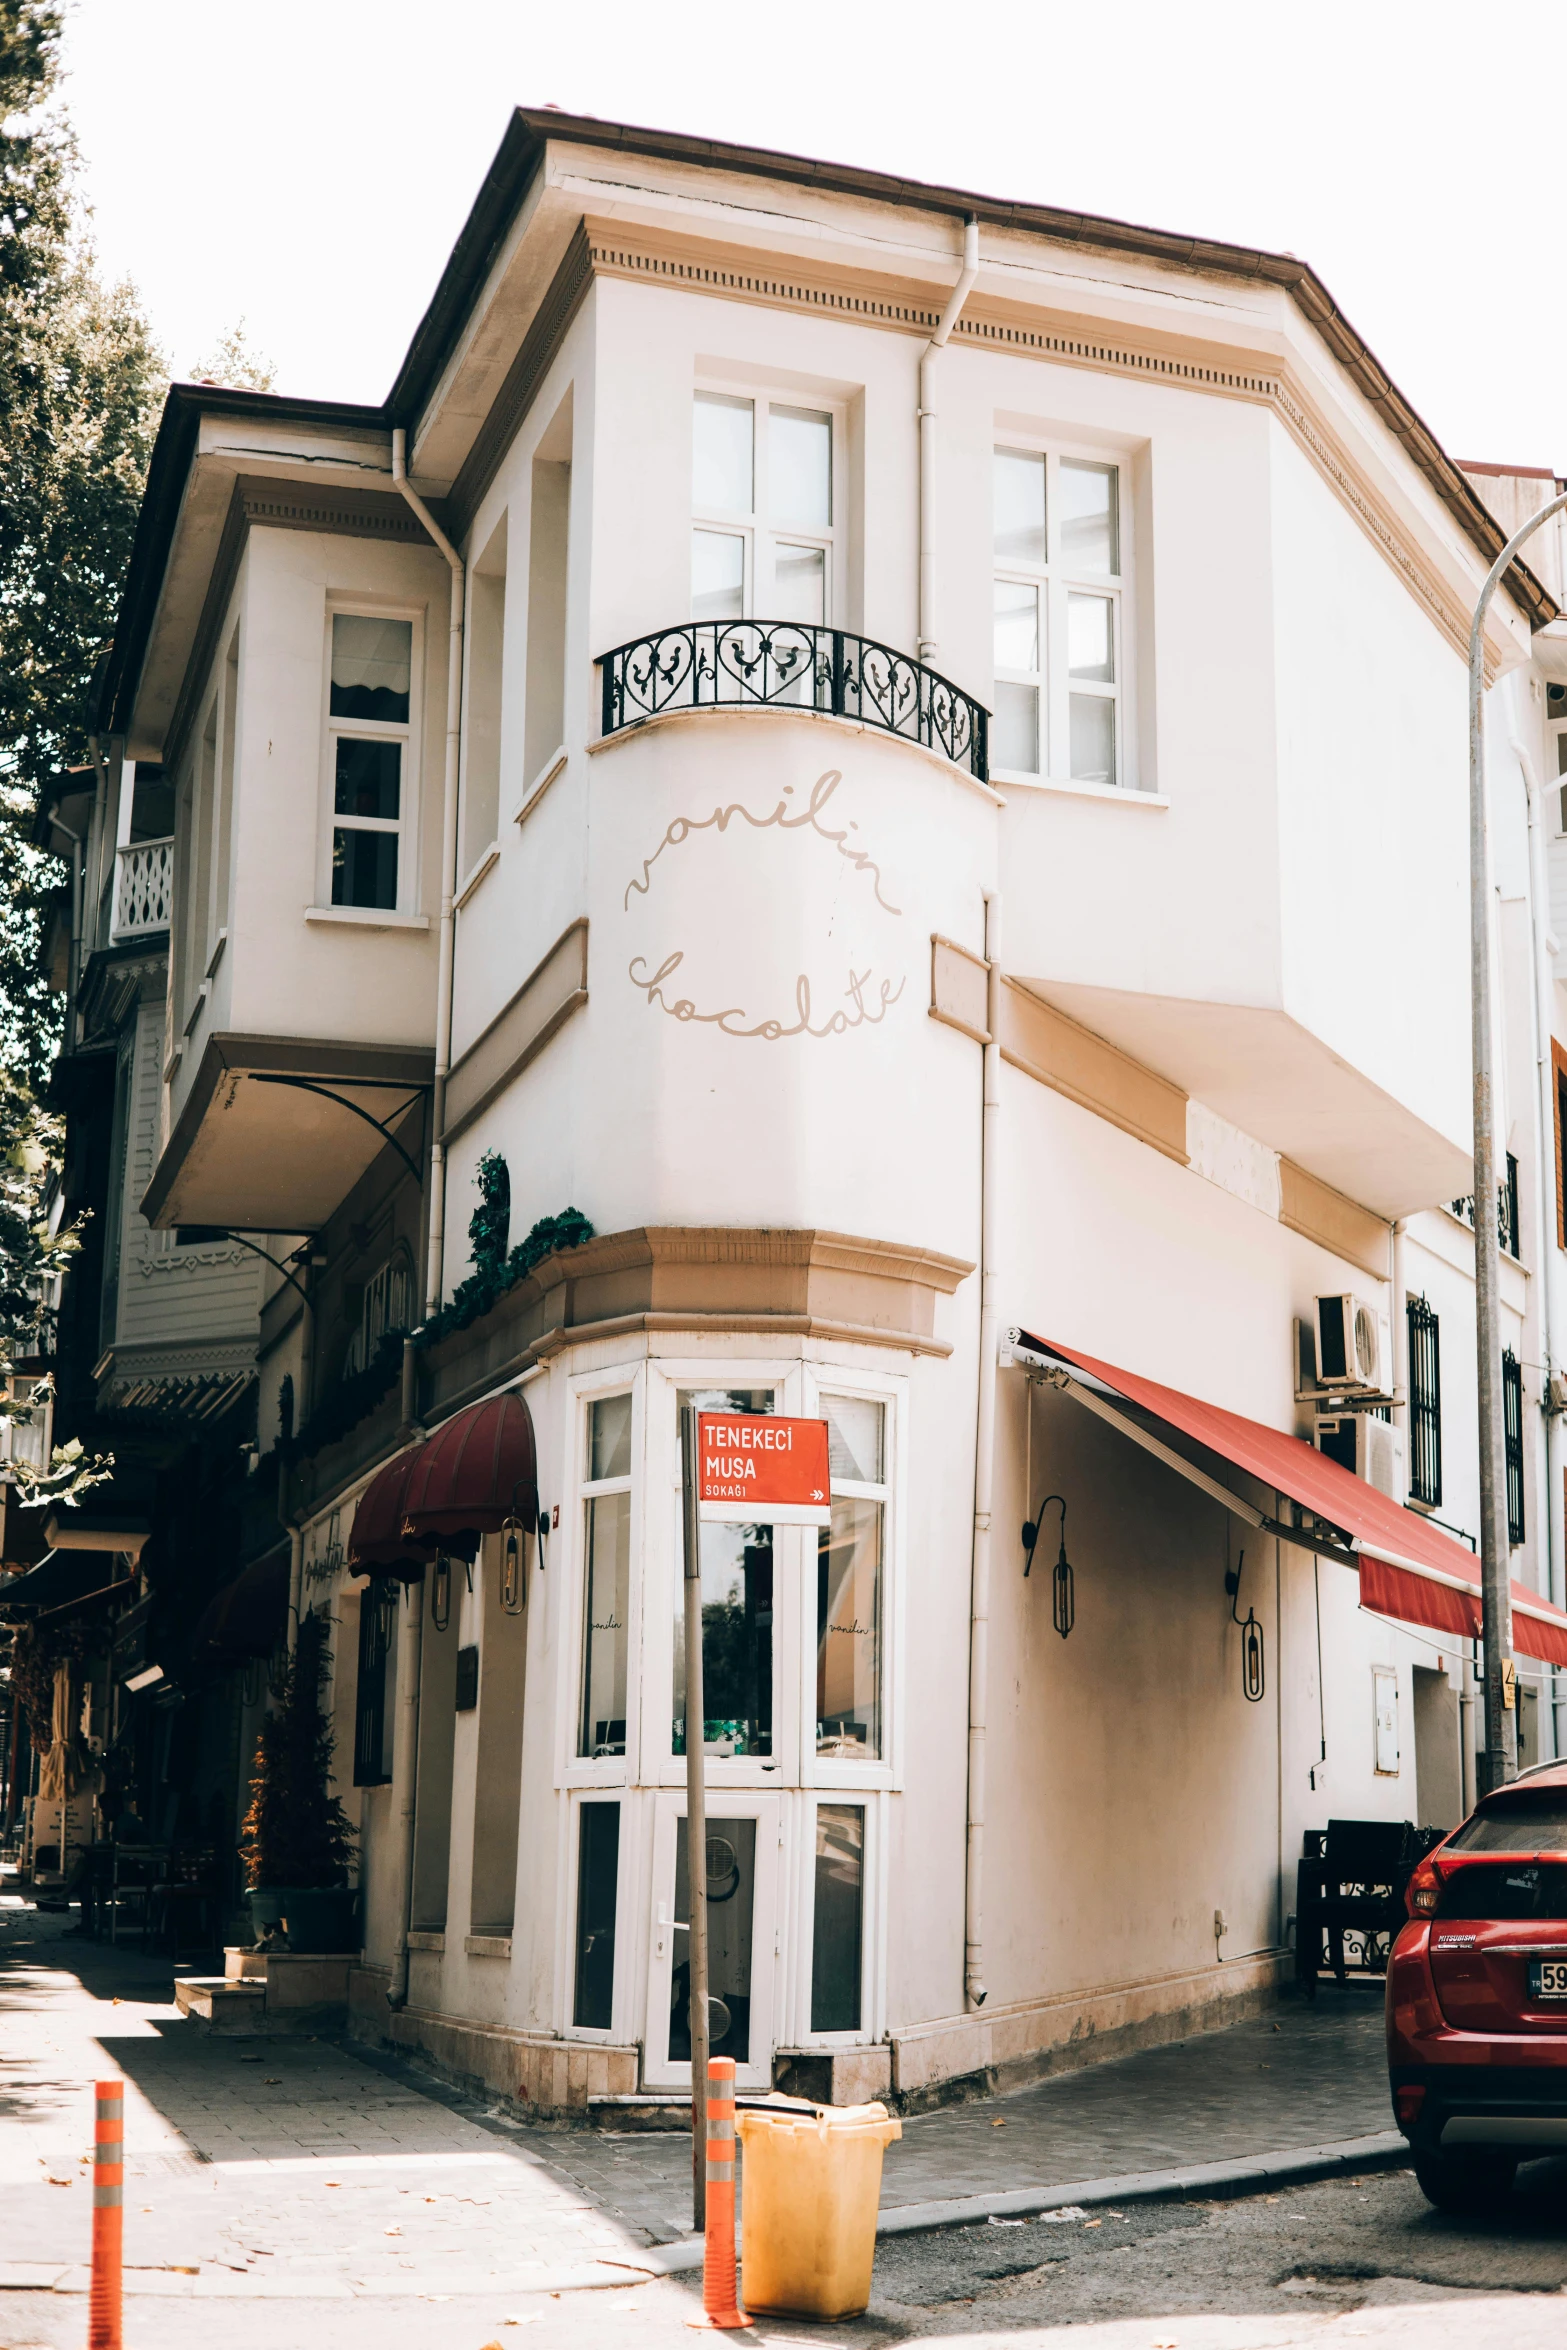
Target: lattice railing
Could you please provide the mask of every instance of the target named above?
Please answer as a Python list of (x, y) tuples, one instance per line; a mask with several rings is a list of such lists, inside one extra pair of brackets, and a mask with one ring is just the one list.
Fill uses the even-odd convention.
[(173, 850), (172, 837), (130, 844), (119, 848), (112, 933), (115, 939), (167, 928), (170, 920)]

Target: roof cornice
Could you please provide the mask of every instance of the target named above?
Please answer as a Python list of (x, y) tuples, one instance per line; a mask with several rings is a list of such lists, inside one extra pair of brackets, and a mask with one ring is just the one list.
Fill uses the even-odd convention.
[[(551, 142), (592, 146), (633, 156), (788, 182), (832, 194), (953, 217), (1084, 249), (1123, 253), (1178, 269), (1276, 287), (1289, 296), (1490, 568), (1507, 536), (1411, 402), (1403, 395), (1313, 270), (1295, 256), (1158, 230), (1138, 224), (1070, 209), (989, 197), (967, 190), (770, 150), (542, 109), (518, 107), (511, 121), (389, 395), (387, 413), (413, 427), (462, 335), (497, 255)], [(1505, 576), (1510, 596), (1533, 628), (1557, 617), (1557, 606), (1534, 574), (1516, 557)]]

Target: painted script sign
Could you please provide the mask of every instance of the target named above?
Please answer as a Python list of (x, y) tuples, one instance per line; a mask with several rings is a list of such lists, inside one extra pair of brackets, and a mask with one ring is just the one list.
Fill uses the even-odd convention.
[(737, 1413), (701, 1413), (698, 1420), (698, 1503), (702, 1521), (745, 1521), (825, 1527), (830, 1523), (828, 1433), (826, 1420)]

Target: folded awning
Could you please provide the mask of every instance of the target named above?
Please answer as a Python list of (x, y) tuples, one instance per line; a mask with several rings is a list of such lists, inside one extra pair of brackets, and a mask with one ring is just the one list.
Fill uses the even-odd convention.
[(475, 1557), (480, 1538), (514, 1522), (531, 1532), (538, 1517), (536, 1456), (533, 1426), (527, 1404), (520, 1395), (508, 1390), (458, 1412), (417, 1450), (408, 1477), (400, 1531), (409, 1544), (425, 1552)]
[[(1457, 1638), (1479, 1638), (1482, 1618), (1480, 1565), (1476, 1555), (1418, 1513), (1408, 1510), (1302, 1440), (1078, 1351), (1015, 1329), (1009, 1336), (1014, 1359), (1037, 1364), (1057, 1385), (1244, 1520), (1291, 1543), (1337, 1558), (1358, 1570), (1362, 1607)], [(1543, 1662), (1567, 1667), (1567, 1614), (1516, 1580), (1511, 1584), (1514, 1648)], [(1175, 1449), (1168, 1440), (1177, 1434), (1195, 1442), (1292, 1503), (1303, 1516), (1297, 1524), (1268, 1517)]]
[(198, 1661), (215, 1665), (235, 1665), (274, 1654), (287, 1643), (291, 1559), (287, 1540), (252, 1562), (211, 1599), (198, 1622), (192, 1642), (192, 1653)]
[(379, 1470), (366, 1487), (356, 1504), (347, 1550), (347, 1564), (351, 1573), (390, 1575), (407, 1583), (421, 1576), (426, 1558), (403, 1535), (404, 1510), (410, 1474), (424, 1447), (415, 1444), (405, 1449)]

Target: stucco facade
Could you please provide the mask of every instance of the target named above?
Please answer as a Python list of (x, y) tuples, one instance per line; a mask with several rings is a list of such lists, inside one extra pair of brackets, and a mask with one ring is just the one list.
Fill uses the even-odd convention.
[[(544, 2107), (681, 2092), (678, 1399), (699, 1393), (830, 1418), (842, 1515), (828, 1544), (785, 1526), (714, 1547), (708, 1605), (747, 1700), (705, 1724), (720, 1989), (742, 2081), (919, 2095), (952, 2078), (1027, 2073), (1209, 2022), (1269, 1993), (1287, 1969), (1301, 1834), (1335, 1816), (1435, 1820), (1458, 1783), (1464, 1646), (1362, 1612), (1352, 1571), (1236, 1521), (997, 1346), (1012, 1325), (1308, 1437), (1294, 1332), (1320, 1295), (1356, 1294), (1388, 1319), (1403, 1435), (1407, 1298), (1440, 1313), (1444, 1521), (1475, 1527), (1471, 1234), (1446, 1204), (1469, 1191), (1466, 613), (1501, 535), (1463, 475), (1366, 388), (1366, 366), (1281, 259), (1181, 255), (1106, 224), (981, 215), (978, 279), (934, 368), (935, 477), (920, 495), (920, 369), (962, 250), (958, 200), (540, 117), (523, 117), (384, 412), (177, 393), (184, 503), (150, 507), (114, 721), (126, 757), (167, 763), (180, 809), (159, 1163), (140, 1175), (150, 1220), (310, 1236), (308, 1292), (269, 1282), (261, 1329), (258, 1443), (284, 1441), (296, 1604), (333, 1612), (339, 1772), (362, 1838), (357, 2023)], [(544, 1530), (525, 1529), (524, 1604), (503, 1606), (501, 1541), (391, 1589), (341, 1564), (365, 1484), (410, 1439), (507, 1386), (532, 1415)], [(1543, 1198), (1541, 1016), (1527, 831), (1502, 748), (1492, 724), (1508, 1133), (1523, 1208), (1503, 1274), (1504, 1333), (1525, 1370), (1527, 1503), (1514, 1573), (1556, 1589), (1540, 1287), (1561, 1253)], [(988, 758), (845, 706), (839, 680), (742, 706), (769, 587), (813, 661), (913, 660), (989, 717)], [(593, 1227), (462, 1326), (428, 1324), (475, 1268), (463, 1237), (480, 1173), (505, 1161), (512, 1242), (571, 1206)], [(1521, 571), (1492, 608), (1493, 709), (1533, 693), (1555, 606)], [(1051, 1622), (1052, 1516), (1028, 1576), (1020, 1527), (1060, 1495), (1077, 1601), (1069, 1638)], [(398, 757), (397, 789), (349, 807), (337, 743), (354, 733)], [(734, 688), (653, 704), (659, 662), (708, 645)], [(376, 709), (333, 616), (398, 628)], [(398, 843), (354, 904), (344, 816)], [(1248, 1699), (1228, 1571), (1265, 1639), (1265, 1691)], [(388, 1339), (425, 1334), (355, 1413), (340, 1398)], [(971, 1691), (981, 1535), (988, 1541), (987, 1665)], [(442, 548), (393, 481), (395, 433)], [(921, 544), (936, 553), (934, 613), (919, 602)], [(232, 691), (231, 745), (202, 718)], [(453, 561), (464, 642), (449, 666)], [(1530, 1734), (1555, 1749), (1548, 1690)]]

